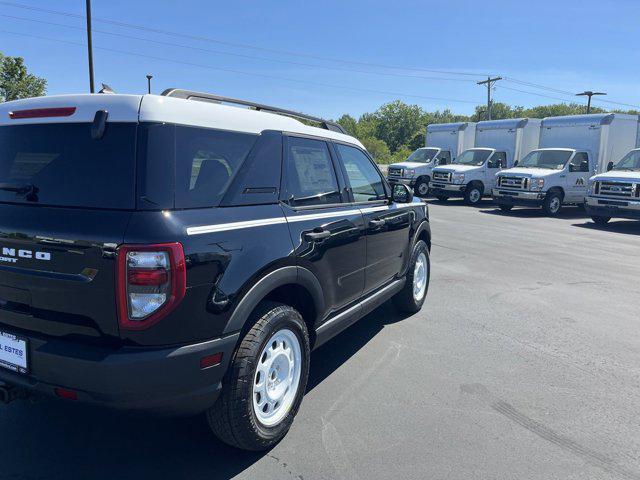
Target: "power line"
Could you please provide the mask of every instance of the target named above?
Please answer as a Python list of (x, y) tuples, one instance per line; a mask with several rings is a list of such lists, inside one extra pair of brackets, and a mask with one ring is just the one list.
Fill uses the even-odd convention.
[(491, 120), (492, 108), (491, 89), (497, 81), (502, 80), (502, 77), (493, 77), (489, 76), (486, 80), (477, 82), (478, 85), (487, 85), (487, 103), (486, 120)]
[[(211, 49), (176, 43), (156, 40), (119, 33), (98, 30), (94, 28), (92, 33), (97, 33), (151, 43), (166, 46), (176, 47), (209, 53), (249, 59), (293, 65), (306, 67), (358, 73), (396, 77), (402, 77), (415, 79), (430, 80), (473, 82), (476, 80), (462, 78), (438, 77), (430, 77), (419, 75), (415, 75), (387, 72), (379, 72), (353, 69), (342, 67), (320, 65), (248, 55)], [(85, 31), (85, 27), (64, 24), (53, 22), (10, 15), (2, 14), (0, 16), (11, 19), (67, 28), (76, 30)]]
[[(440, 101), (471, 104), (476, 105), (475, 101), (435, 97), (426, 96), (396, 92), (371, 89), (367, 89), (312, 81), (302, 80), (266, 74), (214, 66), (157, 56), (143, 54), (116, 49), (94, 46), (95, 49), (132, 56), (185, 65), (248, 76), (253, 76), (310, 85), (339, 89), (394, 96), (414, 98), (435, 101)], [(0, 30), (0, 33), (7, 33), (7, 34), (33, 38), (76, 46), (87, 47), (87, 45), (83, 43), (42, 36), (4, 30)]]
[(514, 88), (501, 85), (499, 88), (526, 94), (538, 96), (563, 102), (568, 102), (568, 100), (563, 98), (556, 97), (543, 94), (536, 92), (532, 92), (524, 90)]
[[(140, 30), (148, 32), (200, 41), (215, 43), (232, 47), (256, 50), (277, 54), (309, 58), (324, 61), (389, 69), (433, 73), (478, 77), (487, 75), (480, 73), (421, 68), (384, 64), (320, 56), (306, 53), (274, 49), (255, 45), (230, 42), (203, 36), (187, 34), (118, 21), (93, 17), (93, 21), (117, 26), (127, 28)], [(2, 5), (34, 11), (80, 19), (84, 19), (84, 15), (38, 7), (17, 3), (4, 1), (0, 1), (1, 6)]]

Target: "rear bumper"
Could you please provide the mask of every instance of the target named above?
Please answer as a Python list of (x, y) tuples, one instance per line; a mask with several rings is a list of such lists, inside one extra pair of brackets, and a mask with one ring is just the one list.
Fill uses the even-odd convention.
[[(0, 367), (0, 382), (23, 388), (34, 393), (54, 395), (54, 389), (59, 387), (76, 392), (78, 401), (121, 409), (150, 411), (156, 413), (171, 415), (184, 415), (197, 414), (212, 406), (220, 393), (222, 380), (229, 364), (238, 339), (239, 333), (197, 344), (167, 348), (148, 348), (126, 347), (116, 350), (109, 350), (102, 347), (81, 345), (66, 341), (29, 338), (29, 374), (21, 375)], [(202, 370), (199, 363), (203, 357), (222, 352), (222, 363)]]
[(546, 194), (543, 192), (509, 191), (504, 189), (493, 188), (492, 193), (493, 201), (499, 205), (522, 206), (534, 206), (539, 207), (543, 204)]
[(430, 191), (433, 196), (443, 196), (456, 197), (463, 196), (466, 189), (466, 185), (452, 184), (446, 184), (430, 182)]
[(640, 201), (632, 200), (614, 200), (588, 196), (586, 199), (585, 208), (588, 214), (592, 216), (612, 217), (634, 219), (640, 219)]

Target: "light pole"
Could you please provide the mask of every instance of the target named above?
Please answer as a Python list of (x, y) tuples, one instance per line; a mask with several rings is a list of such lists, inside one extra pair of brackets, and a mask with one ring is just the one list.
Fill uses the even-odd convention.
[(91, 4), (91, 0), (86, 0), (86, 11), (87, 33), (88, 56), (89, 68), (90, 93), (95, 93), (94, 82), (93, 60), (92, 43), (92, 37)]
[(148, 83), (148, 93), (151, 94), (151, 80), (153, 77), (153, 75), (148, 74), (146, 76)]
[(607, 95), (606, 93), (602, 92), (584, 91), (584, 92), (576, 94), (576, 96), (588, 96), (587, 111), (586, 113), (588, 114), (590, 113), (592, 96), (603, 95)]

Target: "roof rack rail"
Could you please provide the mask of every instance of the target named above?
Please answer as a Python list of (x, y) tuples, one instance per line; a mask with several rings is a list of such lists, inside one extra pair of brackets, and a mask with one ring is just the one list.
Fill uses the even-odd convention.
[(256, 110), (285, 115), (319, 123), (323, 129), (345, 134), (348, 134), (340, 124), (317, 117), (298, 112), (248, 101), (206, 93), (187, 90), (174, 88), (169, 88), (160, 94), (163, 96), (214, 103), (227, 103), (246, 106), (250, 107)]

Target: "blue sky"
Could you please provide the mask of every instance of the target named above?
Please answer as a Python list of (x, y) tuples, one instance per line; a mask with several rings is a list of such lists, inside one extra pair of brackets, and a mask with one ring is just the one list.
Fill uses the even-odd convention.
[[(146, 73), (154, 74), (153, 87), (156, 93), (170, 86), (214, 92), (335, 118), (344, 112), (356, 116), (397, 98), (430, 110), (449, 108), (457, 113), (470, 114), (476, 105), (486, 101), (486, 90), (474, 83), (484, 75), (491, 74), (547, 86), (560, 91), (575, 92), (590, 89), (608, 92), (606, 99), (640, 106), (640, 49), (637, 41), (640, 22), (640, 2), (636, 0), (599, 1), (585, 0), (525, 1), (366, 1), (354, 0), (328, 1), (227, 2), (207, 0), (93, 0), (94, 29), (112, 34), (94, 33), (96, 79), (123, 93), (140, 93), (146, 91)], [(50, 94), (84, 92), (88, 90), (86, 48), (83, 20), (72, 15), (60, 15), (8, 5), (17, 4), (84, 15), (84, 0), (33, 1), (0, 2), (0, 52), (24, 57), (31, 71), (48, 79)], [(566, 94), (501, 80), (494, 91), (494, 100), (524, 106), (560, 102), (555, 99), (574, 100)], [(190, 35), (201, 39), (177, 37), (98, 21), (104, 19)], [(424, 70), (438, 70), (471, 74), (435, 73)], [(147, 39), (158, 43), (128, 38), (124, 35)], [(356, 63), (329, 61), (322, 58), (338, 59)], [(609, 109), (617, 106), (593, 102)], [(73, 28), (35, 22), (63, 24)]]

